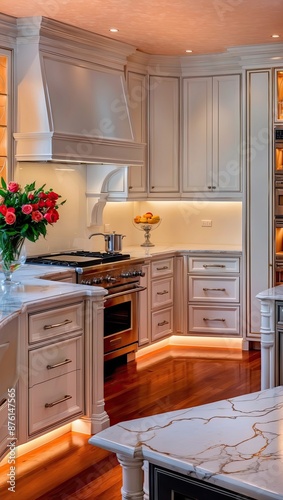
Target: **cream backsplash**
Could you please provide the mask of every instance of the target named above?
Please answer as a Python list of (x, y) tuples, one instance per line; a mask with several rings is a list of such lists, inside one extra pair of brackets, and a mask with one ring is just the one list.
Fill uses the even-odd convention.
[[(80, 248), (91, 250), (103, 251), (105, 244), (103, 236), (98, 236), (88, 239), (89, 234), (96, 232), (114, 231), (127, 235), (123, 240), (123, 246), (140, 245), (144, 240), (144, 233), (135, 228), (132, 221), (135, 215), (141, 215), (147, 211), (160, 215), (162, 221), (159, 227), (152, 231), (151, 239), (153, 243), (161, 245), (190, 243), (211, 244), (217, 243), (222, 244), (241, 245), (242, 239), (242, 202), (219, 202), (161, 201), (149, 201), (107, 202), (103, 212), (103, 225), (87, 228), (86, 203), (86, 166), (82, 165), (72, 166), (47, 163), (22, 163), (17, 166), (14, 179), (22, 185), (36, 181), (37, 186), (45, 183), (47, 188), (51, 187), (68, 201), (60, 210), (60, 220), (56, 225), (48, 227), (48, 232), (46, 238), (41, 238), (35, 243), (27, 242), (27, 254), (31, 255)], [(201, 220), (212, 220), (212, 227), (206, 227), (201, 226)]]

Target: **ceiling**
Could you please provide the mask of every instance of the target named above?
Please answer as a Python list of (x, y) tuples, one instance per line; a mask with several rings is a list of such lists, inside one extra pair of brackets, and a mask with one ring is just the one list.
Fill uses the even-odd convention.
[[(170, 55), (185, 55), (186, 49), (191, 49), (195, 55), (225, 52), (227, 48), (244, 45), (265, 44), (283, 42), (283, 0), (123, 0), (27, 0), (1, 0), (0, 9), (2, 13), (17, 17), (44, 16), (100, 34), (132, 45), (138, 50), (149, 54)], [(119, 29), (118, 33), (109, 33), (111, 27)], [(274, 34), (279, 34), (280, 38), (274, 39), (270, 37)]]

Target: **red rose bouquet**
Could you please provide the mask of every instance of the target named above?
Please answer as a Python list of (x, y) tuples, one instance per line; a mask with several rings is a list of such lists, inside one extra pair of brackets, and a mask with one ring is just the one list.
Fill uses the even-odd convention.
[[(13, 262), (17, 262), (25, 238), (33, 242), (37, 241), (41, 235), (45, 237), (47, 232), (47, 226), (52, 225), (58, 221), (59, 217), (58, 209), (60, 205), (64, 204), (66, 200), (59, 203), (60, 195), (56, 193), (51, 189), (45, 190), (45, 184), (36, 190), (35, 183), (29, 184), (22, 189), (18, 183), (14, 182), (10, 182), (6, 184), (5, 180), (1, 177), (0, 198), (0, 238), (1, 266), (3, 272), (12, 272), (15, 268), (11, 267)], [(16, 268), (20, 266), (15, 264)]]

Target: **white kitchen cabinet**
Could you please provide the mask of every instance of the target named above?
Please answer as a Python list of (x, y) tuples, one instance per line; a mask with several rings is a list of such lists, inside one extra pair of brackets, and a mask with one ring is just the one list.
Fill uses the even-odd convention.
[(0, 401), (0, 460), (1, 462), (1, 458), (5, 456), (8, 452), (9, 437), (8, 424), (8, 402), (6, 397)]
[(162, 197), (177, 197), (180, 195), (179, 180), (179, 139), (180, 101), (179, 94), (180, 82), (178, 77), (151, 76), (149, 78), (149, 196)]
[(236, 75), (188, 78), (183, 78), (183, 196), (193, 195), (198, 198), (203, 196), (210, 198), (233, 197), (241, 191), (241, 85), (240, 75)]
[(21, 352), (20, 359), (21, 371), (19, 391), (19, 405), (21, 409), (20, 430), (20, 441), (24, 442), (72, 421), (85, 414), (84, 358), (84, 300), (65, 300), (56, 306), (54, 302), (44, 307), (31, 307), (27, 312), (21, 316), (22, 326)]
[(240, 272), (240, 257), (214, 256), (205, 255), (201, 256), (189, 256), (188, 273), (188, 333), (194, 335), (233, 336), (241, 336), (241, 311), (240, 307), (241, 303)]
[(174, 299), (173, 295), (174, 285), (173, 279), (174, 261), (174, 257), (168, 257), (168, 258), (152, 261), (151, 266), (151, 338), (152, 342), (159, 340), (173, 334), (174, 329), (173, 320), (173, 309)]
[[(128, 95), (128, 99), (129, 105), (135, 140), (140, 143), (147, 143), (147, 74), (132, 71), (128, 71), (127, 75)], [(132, 198), (136, 199), (140, 197), (145, 197), (147, 193), (147, 147), (145, 147), (145, 156), (143, 165), (139, 166), (129, 166), (128, 175), (128, 199)]]

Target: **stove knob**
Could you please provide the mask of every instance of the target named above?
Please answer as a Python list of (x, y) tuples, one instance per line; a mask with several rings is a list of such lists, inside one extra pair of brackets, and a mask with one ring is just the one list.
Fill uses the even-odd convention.
[(115, 277), (111, 277), (111, 275), (105, 277), (105, 281), (108, 283), (112, 283), (116, 282), (116, 278)]
[(92, 284), (91, 280), (86, 279), (82, 279), (84, 280), (81, 280), (81, 284), (88, 285), (92, 285)]
[(101, 284), (103, 280), (103, 278), (101, 277), (96, 277), (98, 278), (93, 278), (92, 280), (92, 284)]
[(123, 278), (127, 278), (131, 276), (131, 272), (127, 271), (122, 271), (120, 276)]

